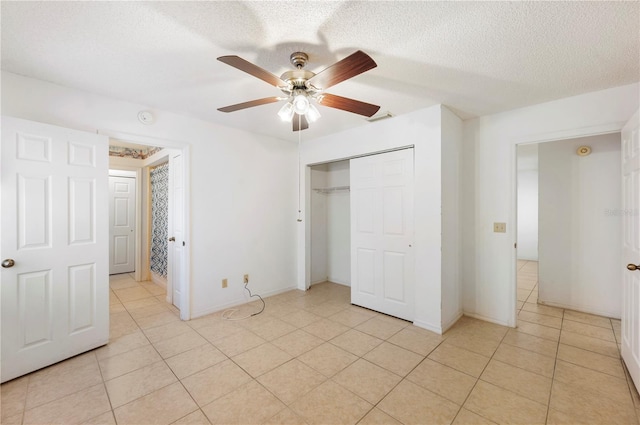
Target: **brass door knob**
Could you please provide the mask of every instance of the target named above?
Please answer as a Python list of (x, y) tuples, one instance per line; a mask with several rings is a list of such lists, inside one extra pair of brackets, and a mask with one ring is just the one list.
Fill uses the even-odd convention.
[(12, 259), (4, 259), (1, 264), (3, 268), (9, 268), (14, 266), (15, 265), (15, 261)]
[(633, 271), (640, 270), (640, 265), (630, 264), (628, 264), (627, 267), (628, 270)]
[(167, 240), (170, 242), (175, 242), (175, 237), (171, 237)]

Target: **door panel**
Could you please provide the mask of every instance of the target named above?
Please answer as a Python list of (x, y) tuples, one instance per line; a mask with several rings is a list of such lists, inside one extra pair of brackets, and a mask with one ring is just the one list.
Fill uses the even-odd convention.
[(109, 270), (110, 274), (126, 273), (135, 271), (135, 220), (136, 186), (135, 178), (129, 177), (109, 176), (110, 199), (109, 212), (109, 227), (110, 247)]
[(6, 381), (107, 343), (109, 334), (108, 237), (106, 216), (97, 212), (106, 211), (108, 187), (108, 137), (3, 116), (2, 120), (1, 197), (2, 206), (0, 256), (3, 260), (11, 258), (16, 262), (13, 267), (1, 269), (2, 276), (1, 295), (2, 382)]
[(169, 234), (173, 239), (169, 242), (168, 263), (168, 286), (171, 290), (171, 296), (173, 305), (180, 309), (182, 300), (181, 295), (183, 279), (184, 249), (185, 242), (184, 229), (184, 201), (183, 172), (183, 160), (181, 154), (173, 154), (170, 156), (169, 169)]
[[(623, 197), (622, 201), (623, 223), (623, 266), (629, 264), (640, 265), (640, 118), (637, 111), (633, 118), (627, 123), (622, 132), (622, 171)], [(623, 302), (621, 326), (622, 340), (622, 357), (637, 389), (640, 389), (640, 271), (624, 270), (623, 275)]]
[(399, 151), (353, 159), (350, 161), (352, 270), (351, 295), (352, 303), (408, 320), (413, 320), (414, 314), (413, 292), (414, 282), (414, 261), (412, 248), (413, 230), (413, 149)]

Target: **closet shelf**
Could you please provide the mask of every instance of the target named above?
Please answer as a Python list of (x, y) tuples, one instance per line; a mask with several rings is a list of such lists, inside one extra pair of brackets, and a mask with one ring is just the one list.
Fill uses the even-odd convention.
[(334, 186), (336, 187), (316, 188), (312, 189), (318, 193), (325, 194), (348, 191), (350, 190), (350, 186)]

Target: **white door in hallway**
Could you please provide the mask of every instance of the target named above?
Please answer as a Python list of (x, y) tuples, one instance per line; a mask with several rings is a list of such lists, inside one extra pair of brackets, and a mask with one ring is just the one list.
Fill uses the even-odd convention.
[(2, 202), (1, 233), (1, 334), (2, 382), (12, 379), (107, 343), (109, 335), (108, 230), (108, 137), (2, 116), (1, 164)]
[(185, 251), (184, 222), (184, 201), (183, 164), (181, 152), (170, 155), (169, 162), (169, 225), (168, 268), (167, 272), (168, 278), (168, 286), (167, 296), (172, 298), (170, 301), (179, 309), (181, 308), (182, 296), (182, 285), (185, 260), (184, 255)]
[(126, 273), (135, 271), (135, 204), (136, 200), (135, 185), (135, 178), (129, 177), (109, 176), (109, 239), (110, 243), (109, 250), (109, 274), (113, 274)]
[(407, 320), (414, 320), (414, 258), (412, 246), (413, 240), (413, 188), (414, 170), (413, 148), (353, 159), (350, 161), (351, 243), (351, 303)]
[(634, 271), (627, 269), (623, 274), (623, 301), (621, 326), (622, 330), (622, 356), (636, 387), (640, 391), (640, 128), (640, 115), (638, 111), (627, 124), (622, 131), (622, 174), (623, 194), (622, 198), (623, 230), (623, 266), (628, 264), (631, 269), (633, 264), (639, 269)]

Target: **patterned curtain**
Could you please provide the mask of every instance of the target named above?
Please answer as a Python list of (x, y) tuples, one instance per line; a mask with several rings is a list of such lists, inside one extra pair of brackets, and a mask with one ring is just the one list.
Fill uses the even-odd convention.
[(168, 213), (169, 173), (169, 164), (166, 163), (153, 168), (150, 173), (151, 187), (151, 217), (152, 224), (150, 266), (152, 271), (161, 276), (166, 277), (167, 273), (168, 249)]

